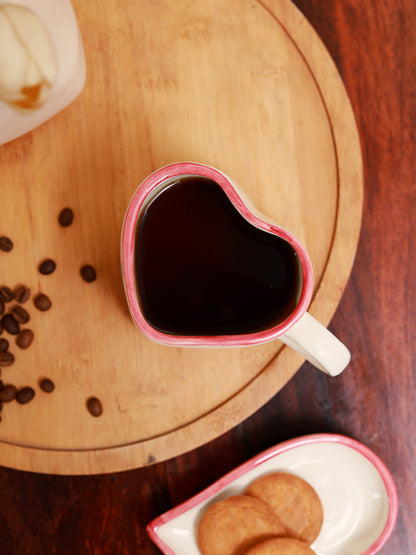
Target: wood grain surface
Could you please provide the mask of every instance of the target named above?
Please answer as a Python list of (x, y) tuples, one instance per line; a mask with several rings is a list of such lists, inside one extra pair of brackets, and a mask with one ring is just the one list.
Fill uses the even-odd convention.
[(100, 476), (79, 477), (44, 475), (1, 468), (0, 531), (2, 553), (135, 554), (155, 555), (159, 552), (146, 535), (145, 526), (151, 519), (196, 493), (245, 460), (282, 440), (313, 432), (336, 432), (350, 436), (364, 443), (382, 458), (394, 476), (398, 489), (400, 503), (399, 518), (392, 536), (380, 554), (413, 555), (416, 551), (416, 492), (414, 472), (416, 426), (415, 385), (416, 300), (414, 282), (416, 270), (415, 228), (416, 82), (415, 6), (413, 0), (383, 0), (367, 2), (360, 0), (296, 0), (296, 4), (316, 30), (333, 58), (342, 76), (355, 112), (362, 143), (365, 174), (365, 199), (362, 232), (351, 278), (330, 327), (351, 347), (352, 361), (348, 370), (335, 380), (326, 377), (306, 363), (279, 393), (248, 419), (216, 439), (181, 456), (136, 470)]
[[(297, 235), (309, 251), (315, 275), (314, 297), (309, 311), (326, 326), (336, 309), (351, 270), (358, 240), (362, 210), (362, 168), (359, 138), (350, 104), (336, 67), (308, 21), (286, 0), (259, 2), (234, 0), (163, 2), (130, 1), (122, 6), (110, 0), (100, 2), (100, 11), (94, 3), (74, 2), (84, 43), (88, 71), (85, 89), (72, 106), (27, 136), (1, 147), (1, 187), (11, 206), (2, 218), (2, 233), (13, 237), (15, 248), (2, 257), (2, 281), (11, 287), (25, 282), (34, 292), (44, 291), (54, 302), (47, 314), (32, 310), (30, 326), (35, 332), (35, 342), (24, 352), (15, 349), (16, 363), (3, 371), (3, 381), (28, 386), (46, 373), (57, 384), (53, 396), (40, 393), (24, 408), (15, 403), (4, 407), (0, 438), (0, 464), (19, 469), (64, 474), (88, 474), (125, 470), (176, 456), (215, 438), (241, 422), (271, 398), (295, 374), (304, 359), (277, 341), (246, 348), (212, 349), (171, 348), (154, 343), (137, 331), (127, 310), (120, 273), (120, 237), (124, 214), (132, 193), (147, 174), (168, 163), (191, 160), (219, 167), (246, 191), (260, 211)], [(105, 407), (101, 418), (91, 418), (86, 410), (86, 398), (97, 396)], [(74, 208), (75, 218), (71, 227), (59, 227), (56, 216), (65, 205)], [(89, 262), (97, 269), (97, 281), (85, 284), (78, 269)], [(38, 273), (39, 262), (48, 256), (58, 263), (55, 273), (45, 276)]]

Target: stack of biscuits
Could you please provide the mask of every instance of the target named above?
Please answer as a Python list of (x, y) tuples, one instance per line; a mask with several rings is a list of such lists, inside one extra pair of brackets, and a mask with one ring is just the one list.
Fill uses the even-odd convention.
[(233, 495), (211, 505), (202, 516), (198, 526), (197, 537), (199, 549), (203, 555), (313, 555), (314, 553), (310, 546), (317, 537), (321, 529), (323, 520), (323, 508), (319, 496), (310, 484), (298, 476), (281, 471), (259, 477), (249, 485), (242, 495)]

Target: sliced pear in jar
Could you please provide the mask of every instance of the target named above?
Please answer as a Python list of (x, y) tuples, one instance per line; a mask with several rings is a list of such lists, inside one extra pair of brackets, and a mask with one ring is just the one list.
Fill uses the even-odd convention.
[(56, 78), (58, 69), (56, 52), (48, 29), (36, 14), (28, 8), (16, 5), (6, 4), (0, 6), (0, 99), (19, 112), (29, 113), (41, 107), (46, 101)]

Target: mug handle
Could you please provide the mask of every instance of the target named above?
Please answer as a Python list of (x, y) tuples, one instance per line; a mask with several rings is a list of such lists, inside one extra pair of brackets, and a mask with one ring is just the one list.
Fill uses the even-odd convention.
[(336, 376), (342, 372), (350, 361), (351, 356), (349, 350), (325, 327), (306, 311), (301, 318), (286, 332), (277, 338), (299, 353), (320, 370), (331, 376)]

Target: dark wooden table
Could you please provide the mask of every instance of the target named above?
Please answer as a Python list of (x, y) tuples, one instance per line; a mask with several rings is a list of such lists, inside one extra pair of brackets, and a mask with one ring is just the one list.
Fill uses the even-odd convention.
[(145, 526), (153, 518), (196, 493), (236, 466), (263, 450), (284, 440), (308, 433), (331, 432), (348, 435), (367, 445), (382, 458), (394, 476), (399, 493), (400, 507), (396, 528), (381, 554), (410, 555), (416, 554), (416, 402), (416, 244), (414, 237), (416, 224), (416, 0), (296, 0), (296, 4), (315, 28), (331, 54), (343, 78), (355, 112), (361, 137), (365, 171), (365, 200), (362, 232), (352, 276), (330, 328), (352, 349), (352, 363), (339, 378), (329, 378), (305, 364), (283, 390), (249, 419), (213, 442), (173, 460), (136, 470), (110, 475), (86, 477), (69, 477), (41, 475), (0, 468), (0, 554), (158, 554), (158, 550), (147, 537)]

